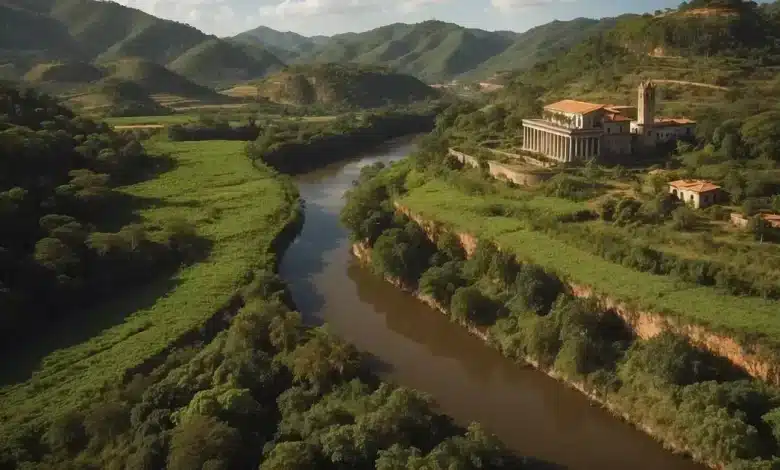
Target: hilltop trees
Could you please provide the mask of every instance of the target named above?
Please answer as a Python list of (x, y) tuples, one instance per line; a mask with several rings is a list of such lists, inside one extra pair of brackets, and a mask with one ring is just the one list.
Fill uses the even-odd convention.
[(19, 90), (2, 85), (0, 89), (0, 109), (6, 118), (0, 124), (0, 228), (0, 306), (0, 340), (6, 348), (15, 340), (25, 338), (30, 325), (45, 329), (50, 321), (66, 320), (76, 308), (91, 304), (99, 298), (122, 290), (128, 285), (146, 281), (156, 270), (186, 262), (196, 237), (186, 223), (167, 227), (149, 227), (129, 220), (132, 201), (112, 188), (142, 174), (151, 159), (137, 141), (114, 133), (104, 124), (77, 117), (50, 98), (30, 90)]

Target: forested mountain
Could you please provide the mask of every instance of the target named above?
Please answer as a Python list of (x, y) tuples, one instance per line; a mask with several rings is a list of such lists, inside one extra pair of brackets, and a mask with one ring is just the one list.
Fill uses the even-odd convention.
[(389, 104), (405, 104), (434, 98), (439, 95), (438, 91), (409, 75), (399, 74), (385, 68), (375, 66), (331, 63), (325, 64), (293, 65), (255, 84), (258, 94), (276, 102), (299, 105), (325, 104), (330, 105), (342, 105), (350, 107), (377, 107)]
[(465, 28), (454, 24), (437, 21), (428, 21), (417, 24), (407, 24), (397, 23), (361, 33), (350, 33), (333, 36), (323, 45), (298, 57), (297, 62), (355, 62), (364, 64), (388, 66), (402, 73), (413, 75), (429, 83), (446, 81), (477, 68), (489, 58), (506, 50), (512, 43), (512, 33), (494, 33), (482, 30)]
[(566, 51), (584, 39), (614, 26), (616, 19), (595, 20), (582, 18), (571, 21), (555, 21), (520, 34), (509, 31), (488, 31), (463, 27), (455, 24), (438, 21), (428, 21), (416, 24), (396, 23), (360, 33), (348, 33), (327, 37), (307, 37), (289, 32), (281, 33), (266, 27), (261, 27), (240, 34), (232, 39), (237, 42), (261, 43), (280, 57), (295, 63), (330, 62), (352, 62), (390, 67), (402, 73), (413, 75), (429, 83), (448, 81), (463, 76), (469, 78), (486, 78), (499, 71), (526, 68)]
[(168, 66), (198, 83), (210, 85), (226, 81), (245, 80), (259, 77), (281, 65), (280, 60), (257, 44), (240, 46), (204, 33), (188, 25), (158, 18), (138, 10), (110, 2), (90, 0), (0, 0), (0, 59), (17, 64), (17, 69), (26, 71), (38, 62), (70, 60), (103, 62), (135, 57)]
[(600, 20), (580, 18), (570, 21), (554, 21), (531, 29), (516, 36), (513, 44), (501, 53), (490, 58), (478, 67), (470, 76), (482, 78), (491, 76), (496, 73), (510, 70), (527, 69), (538, 63), (553, 59), (556, 55), (564, 53), (588, 38), (613, 28), (619, 19), (614, 18), (607, 18)]
[(307, 37), (290, 31), (284, 32), (278, 31), (265, 26), (260, 26), (251, 30), (238, 34), (232, 38), (235, 42), (260, 45), (272, 52), (278, 57), (285, 60), (290, 60), (296, 58), (302, 54), (309, 53), (319, 45), (325, 44), (329, 39), (327, 36), (319, 36)]

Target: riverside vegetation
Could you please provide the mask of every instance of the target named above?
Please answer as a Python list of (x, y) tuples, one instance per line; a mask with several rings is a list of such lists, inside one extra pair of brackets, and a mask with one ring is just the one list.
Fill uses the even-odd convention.
[[(508, 357), (522, 362), (529, 360), (577, 385), (651, 433), (663, 442), (706, 463), (738, 469), (777, 469), (780, 433), (780, 390), (753, 378), (726, 360), (692, 345), (687, 338), (668, 331), (648, 340), (638, 340), (620, 318), (596, 302), (575, 297), (567, 285), (568, 281), (591, 286), (601, 293), (683, 319), (773, 343), (778, 337), (776, 304), (757, 297), (730, 297), (711, 288), (696, 287), (686, 273), (685, 260), (664, 257), (665, 266), (679, 264), (680, 280), (649, 272), (632, 254), (645, 252), (621, 237), (600, 245), (598, 236), (567, 231), (564, 226), (595, 222), (596, 212), (579, 201), (556, 197), (566, 187), (566, 196), (594, 191), (593, 185), (577, 185), (577, 179), (552, 181), (536, 193), (512, 188), (485, 178), (477, 171), (464, 173), (446, 154), (446, 144), (434, 133), (412, 159), (384, 168), (380, 165), (364, 169), (342, 212), (342, 221), (351, 231), (353, 240), (370, 249), (370, 264), (377, 272), (431, 299), (457, 322), (484, 331), (490, 343)], [(438, 223), (439, 231), (431, 234), (396, 208), (395, 203), (425, 220)], [(479, 242), (468, 258), (458, 233), (474, 234)], [(612, 244), (613, 261), (602, 258), (601, 248)]]
[(257, 160), (253, 162), (240, 141), (174, 142), (157, 135), (143, 142), (112, 132), (107, 125), (76, 117), (47, 96), (3, 88), (0, 103), (7, 118), (0, 125), (1, 199), (2, 234), (2, 370), (0, 446), (0, 469), (284, 469), (522, 469), (549, 468), (543, 463), (514, 456), (476, 425), (463, 430), (435, 410), (426, 395), (379, 381), (368, 369), (364, 356), (323, 328), (304, 327), (281, 280), (275, 274), (277, 260), (302, 223), (297, 192), (288, 179)]

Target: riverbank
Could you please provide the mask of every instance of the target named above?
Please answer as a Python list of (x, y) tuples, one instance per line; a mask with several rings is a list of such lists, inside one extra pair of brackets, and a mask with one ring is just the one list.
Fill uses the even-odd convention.
[(256, 141), (250, 143), (247, 147), (248, 154), (253, 161), (260, 162), (286, 174), (302, 174), (357, 155), (370, 150), (390, 140), (412, 134), (418, 134), (430, 131), (435, 125), (436, 111), (424, 110), (417, 113), (386, 112), (373, 114), (345, 116), (329, 123), (308, 124), (302, 127), (295, 123), (289, 123), (284, 127), (260, 135)]
[[(690, 457), (694, 455), (691, 449), (677, 443), (664, 440), (662, 435), (653, 427), (637, 420), (606, 396), (602, 395), (582, 381), (573, 380), (551, 367), (545, 367), (538, 361), (528, 355), (521, 358), (510, 358), (515, 360), (520, 359), (517, 363), (530, 366), (551, 378), (562, 383), (579, 392), (617, 418), (626, 422), (660, 442), (667, 450)], [(410, 286), (399, 279), (384, 275), (383, 279), (390, 284), (412, 296), (432, 309), (452, 319), (452, 312), (446, 307), (429, 295), (423, 293), (418, 289)], [(473, 323), (461, 321), (457, 323), (473, 336), (484, 342), (487, 346), (494, 348), (503, 353), (497, 345), (497, 340), (491, 337), (488, 329), (482, 328)], [(351, 250), (354, 257), (367, 267), (371, 267), (371, 248), (364, 243), (352, 243)], [(723, 465), (709, 460), (698, 455), (696, 461), (713, 469), (723, 469)]]
[[(504, 194), (491, 183), (471, 179), (454, 170), (438, 178), (425, 178), (413, 161), (382, 170), (370, 169), (350, 192), (342, 216), (353, 241), (366, 243), (363, 248), (371, 248), (371, 270), (397, 280), (435, 300), (455, 323), (476, 326), (505, 357), (518, 362), (531, 362), (599, 399), (606, 406), (669, 446), (713, 467), (729, 465), (770, 465), (778, 444), (774, 430), (780, 391), (754, 379), (729, 359), (692, 340), (686, 333), (652, 321), (648, 315), (595, 295), (539, 259), (564, 243), (549, 247), (537, 244), (505, 244), (510, 235), (546, 237), (526, 226), (531, 211), (546, 208), (553, 216), (579, 210), (577, 204), (539, 195)], [(582, 256), (563, 259), (570, 266), (585, 263)], [(441, 206), (447, 220), (442, 220), (435, 208)], [(750, 302), (758, 299), (733, 299)], [(414, 210), (423, 205), (427, 211)], [(611, 279), (617, 285), (622, 279)]]

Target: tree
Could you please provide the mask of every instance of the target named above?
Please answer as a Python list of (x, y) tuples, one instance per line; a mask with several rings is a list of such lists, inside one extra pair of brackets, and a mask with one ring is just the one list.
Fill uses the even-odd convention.
[(761, 157), (769, 159), (780, 160), (780, 111), (768, 111), (747, 119), (742, 127), (741, 131), (742, 137), (754, 157)]
[(240, 449), (241, 437), (237, 430), (211, 416), (205, 416), (196, 414), (185, 420), (173, 430), (171, 440), (170, 451), (167, 462), (169, 470), (188, 470), (200, 468), (221, 469), (227, 470), (233, 468), (231, 462)]
[(87, 443), (88, 439), (84, 425), (84, 418), (81, 414), (71, 411), (59, 416), (51, 425), (44, 435), (44, 440), (51, 450), (58, 453), (74, 454), (83, 449)]
[(298, 441), (292, 442), (283, 442), (276, 444), (266, 458), (259, 466), (259, 470), (315, 470), (321, 467), (316, 449), (311, 445), (307, 443)]
[(421, 292), (434, 298), (436, 301), (445, 306), (449, 306), (453, 296), (457, 289), (465, 286), (467, 282), (461, 272), (461, 263), (450, 261), (441, 266), (433, 266), (423, 273), (420, 279), (419, 286)]
[(693, 209), (687, 206), (680, 206), (672, 212), (672, 227), (677, 230), (683, 231), (695, 229), (699, 222), (699, 218)]
[(479, 289), (473, 286), (463, 287), (456, 290), (452, 297), (450, 308), (450, 312), (453, 318), (462, 323), (475, 323), (481, 325), (488, 325), (495, 321), (497, 313), (497, 307), (489, 298), (485, 297)]

